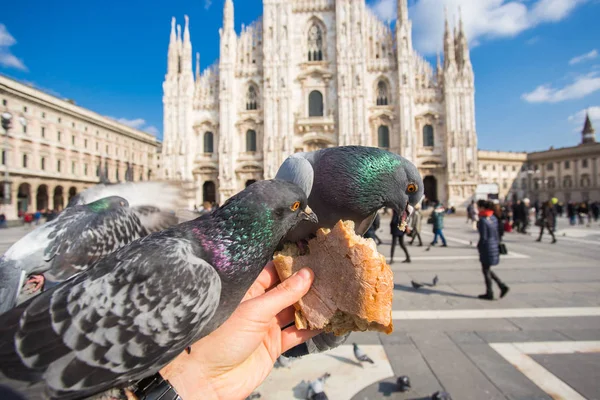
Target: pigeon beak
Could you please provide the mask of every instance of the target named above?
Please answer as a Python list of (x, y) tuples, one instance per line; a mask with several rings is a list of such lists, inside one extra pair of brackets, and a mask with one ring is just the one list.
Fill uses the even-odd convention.
[(318, 223), (318, 219), (316, 215), (309, 206), (305, 206), (307, 207), (302, 211), (300, 213), (301, 218), (310, 222), (314, 223)]

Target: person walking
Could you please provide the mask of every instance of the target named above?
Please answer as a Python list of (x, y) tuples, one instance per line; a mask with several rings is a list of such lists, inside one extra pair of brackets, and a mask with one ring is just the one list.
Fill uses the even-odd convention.
[(578, 206), (577, 212), (578, 212), (579, 222), (580, 226), (585, 224), (585, 219), (588, 218), (589, 211), (585, 202), (583, 202)]
[(419, 241), (419, 247), (422, 247), (423, 245), (422, 239), (420, 234), (422, 227), (422, 220), (423, 216), (421, 212), (421, 204), (416, 204), (415, 209), (411, 215), (409, 221), (409, 225), (411, 232), (411, 236), (412, 238), (409, 244), (412, 245), (417, 237)]
[(496, 218), (498, 222), (498, 229), (499, 241), (502, 242), (505, 231), (504, 226), (505, 219), (502, 208), (499, 203), (493, 202), (492, 205), (493, 205), (493, 209), (494, 215)]
[(442, 243), (442, 247), (447, 247), (447, 243), (445, 238), (443, 234), (444, 224), (445, 211), (443, 205), (439, 202), (435, 207), (430, 218), (432, 222), (433, 226), (434, 239), (431, 243), (432, 247), (436, 245), (439, 237), (441, 238)]
[(373, 239), (376, 243), (377, 245), (381, 245), (382, 243), (381, 239), (378, 237), (376, 233), (380, 226), (380, 218), (379, 213), (377, 213), (373, 222), (365, 234), (364, 237)]
[(567, 213), (569, 220), (570, 225), (572, 226), (576, 225), (577, 219), (577, 214), (575, 205), (572, 201), (567, 204)]
[(544, 231), (546, 228), (551, 235), (553, 244), (557, 242), (553, 229), (555, 217), (555, 213), (554, 208), (550, 200), (547, 202), (543, 203), (541, 210), (539, 223), (540, 225), (540, 231), (538, 239), (535, 241), (541, 242)]
[(393, 210), (393, 215), (390, 224), (392, 239), (391, 251), (390, 260), (390, 264), (393, 263), (395, 249), (397, 242), (404, 252), (407, 258), (402, 263), (411, 263), (410, 256), (404, 242), (404, 238), (405, 232), (399, 229), (399, 225), (401, 221), (398, 212), (395, 210)]
[(476, 226), (478, 218), (478, 212), (477, 207), (474, 200), (472, 200), (470, 204), (467, 208), (467, 223), (470, 222), (472, 226), (473, 230), (476, 230)]
[(482, 271), (486, 288), (486, 293), (477, 297), (484, 300), (493, 300), (494, 297), (492, 285), (492, 281), (496, 282), (500, 289), (500, 298), (502, 298), (508, 293), (509, 289), (491, 269), (491, 267), (499, 264), (500, 255), (499, 254), (499, 246), (500, 242), (498, 230), (498, 220), (494, 215), (493, 204), (484, 200), (478, 201), (479, 215), (479, 220), (477, 225), (479, 234), (479, 241), (477, 245), (478, 250), (482, 267)]

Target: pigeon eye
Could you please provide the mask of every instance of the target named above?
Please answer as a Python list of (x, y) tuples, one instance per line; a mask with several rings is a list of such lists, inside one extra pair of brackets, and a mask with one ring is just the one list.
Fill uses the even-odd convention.
[(296, 202), (289, 208), (293, 211), (297, 211), (298, 210), (300, 206), (300, 202)]
[(414, 193), (416, 192), (418, 188), (416, 184), (411, 183), (411, 184), (408, 185), (407, 190), (408, 193)]

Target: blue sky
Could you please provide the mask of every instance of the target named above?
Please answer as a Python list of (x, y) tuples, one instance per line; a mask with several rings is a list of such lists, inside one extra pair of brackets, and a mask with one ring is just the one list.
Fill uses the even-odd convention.
[[(409, 0), (415, 47), (432, 61), (442, 44), (443, 9), (446, 5), (452, 21), (460, 6), (472, 50), (471, 54), (476, 77), (476, 117), (480, 148), (492, 150), (537, 150), (579, 144), (584, 112), (588, 108), (598, 130), (600, 123), (600, 0)], [(202, 69), (211, 64), (218, 58), (223, 0), (162, 1), (151, 4), (146, 1), (89, 1), (65, 0), (59, 2), (35, 1), (4, 4), (0, 20), (0, 73), (27, 82), (61, 97), (74, 99), (77, 104), (162, 136), (162, 83), (166, 69), (166, 58), (171, 16), (176, 16), (181, 24), (185, 13), (190, 16), (193, 50), (201, 53)], [(236, 29), (257, 19), (262, 13), (261, 0), (234, 0)], [(383, 20), (394, 19), (395, 0), (374, 0), (367, 2)]]

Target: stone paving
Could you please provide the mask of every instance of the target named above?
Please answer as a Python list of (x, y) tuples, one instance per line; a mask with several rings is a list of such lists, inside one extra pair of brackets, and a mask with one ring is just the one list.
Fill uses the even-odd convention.
[[(292, 361), (288, 367), (276, 368), (259, 390), (263, 399), (304, 399), (308, 381), (329, 372), (331, 376), (324, 384), (329, 399), (429, 399), (431, 394), (439, 390), (448, 391), (454, 400), (510, 399), (515, 400), (554, 399), (600, 399), (600, 387), (597, 383), (600, 364), (600, 225), (571, 227), (561, 218), (555, 246), (546, 235), (542, 243), (536, 243), (534, 235), (506, 234), (505, 240), (510, 252), (494, 270), (512, 289), (505, 299), (491, 302), (476, 299), (485, 290), (476, 249), (477, 235), (461, 217), (448, 217), (445, 232), (449, 248), (427, 246), (432, 238), (429, 225), (424, 225), (424, 247), (408, 246), (413, 263), (403, 265), (404, 254), (398, 247), (393, 268), (395, 281), (394, 316), (395, 333), (389, 335), (370, 333), (354, 333), (345, 346), (328, 354)], [(26, 227), (0, 230), (0, 252), (4, 252), (12, 243), (28, 232)], [(358, 365), (352, 355), (351, 342), (357, 342), (374, 360), (376, 364)], [(379, 235), (384, 242), (379, 248), (384, 256), (390, 253), (389, 220), (383, 219)], [(394, 391), (396, 376), (409, 375), (413, 389), (403, 394)], [(429, 283), (437, 274), (440, 283), (414, 290), (410, 280)]]

